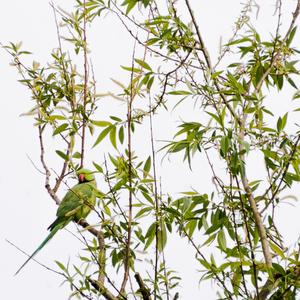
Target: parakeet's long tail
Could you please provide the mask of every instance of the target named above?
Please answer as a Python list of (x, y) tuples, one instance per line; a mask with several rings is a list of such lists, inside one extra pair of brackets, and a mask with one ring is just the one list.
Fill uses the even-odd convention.
[(49, 240), (51, 240), (53, 236), (57, 233), (57, 231), (64, 227), (64, 224), (58, 224), (54, 227), (52, 227), (51, 232), (49, 234), (36, 250), (35, 250), (23, 264), (16, 272), (14, 275), (15, 276), (19, 273), (30, 260), (46, 245)]

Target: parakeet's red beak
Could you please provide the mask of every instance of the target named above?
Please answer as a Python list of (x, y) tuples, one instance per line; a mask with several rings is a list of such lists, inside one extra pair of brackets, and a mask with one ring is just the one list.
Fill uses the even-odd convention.
[(77, 177), (79, 178), (79, 182), (82, 182), (80, 183), (84, 182), (85, 178), (84, 174), (81, 174)]

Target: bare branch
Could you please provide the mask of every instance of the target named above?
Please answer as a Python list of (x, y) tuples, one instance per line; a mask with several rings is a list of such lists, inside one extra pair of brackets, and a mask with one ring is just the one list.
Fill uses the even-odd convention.
[(127, 234), (126, 249), (124, 263), (124, 275), (120, 290), (120, 294), (123, 294), (125, 290), (129, 275), (130, 259), (130, 249), (132, 229), (131, 225), (132, 225), (132, 204), (133, 199), (132, 186), (132, 138), (131, 134), (132, 116), (132, 106), (136, 93), (134, 90), (133, 78), (134, 74), (133, 70), (134, 68), (135, 51), (136, 47), (136, 42), (135, 42), (132, 56), (132, 60), (130, 84), (130, 93), (127, 105), (127, 122), (128, 154), (128, 182), (129, 186), (128, 205), (129, 209), (127, 225), (128, 226), (127, 230)]
[(85, 148), (86, 128), (87, 121), (86, 116), (87, 93), (88, 75), (88, 69), (87, 48), (87, 35), (86, 22), (87, 24), (86, 15), (87, 14), (86, 7), (86, 0), (84, 0), (83, 3), (83, 41), (84, 61), (84, 81), (83, 100), (82, 125), (81, 147), (81, 160), (80, 167), (82, 168), (84, 165)]

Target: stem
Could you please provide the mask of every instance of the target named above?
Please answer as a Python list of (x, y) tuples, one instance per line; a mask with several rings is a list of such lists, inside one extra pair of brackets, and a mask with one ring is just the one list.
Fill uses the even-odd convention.
[(241, 191), (240, 185), (237, 176), (235, 176), (236, 184), (238, 188), (239, 192), (240, 201), (241, 205), (241, 209), (244, 221), (247, 237), (250, 249), (252, 265), (253, 269), (254, 284), (255, 286), (256, 292), (258, 295), (259, 290), (258, 285), (257, 271), (257, 268), (255, 260), (255, 255), (254, 250), (251, 239), (250, 230), (247, 218), (245, 206), (244, 204), (242, 195), (240, 191)]
[(130, 85), (130, 97), (128, 102), (127, 111), (127, 121), (128, 127), (127, 125), (128, 147), (128, 172), (129, 194), (129, 207), (128, 220), (127, 224), (128, 228), (126, 247), (125, 259), (124, 264), (124, 275), (123, 280), (121, 285), (120, 294), (123, 294), (128, 280), (129, 275), (130, 253), (130, 248), (132, 228), (132, 171), (132, 146), (131, 135), (132, 113), (132, 103), (134, 99), (135, 94), (133, 90), (133, 75), (135, 51), (136, 44), (134, 44), (134, 48), (132, 58), (132, 67)]
[(83, 47), (84, 53), (84, 84), (83, 107), (82, 118), (83, 116), (82, 127), (81, 148), (81, 162), (80, 167), (81, 169), (84, 165), (85, 145), (86, 123), (87, 125), (86, 114), (87, 93), (88, 69), (87, 54), (87, 47), (86, 26), (86, 22), (87, 24), (86, 17), (86, 0), (84, 0), (83, 5), (84, 9), (83, 14), (83, 20), (84, 18), (83, 25), (83, 37), (84, 49)]
[[(236, 218), (234, 210), (234, 208), (233, 207), (232, 212), (233, 220), (235, 236), (237, 247), (239, 255), (240, 263), (240, 268), (242, 276), (242, 283), (244, 287), (245, 292), (247, 296), (247, 298), (251, 298), (249, 296), (248, 290), (246, 285), (245, 274), (243, 267), (242, 261), (244, 256), (241, 251), (241, 246), (240, 239), (238, 234), (238, 230), (236, 222)], [(232, 174), (230, 174), (230, 199), (233, 199), (232, 186)], [(256, 276), (253, 277), (256, 278)], [(255, 272), (255, 269), (254, 270)], [(257, 284), (256, 285), (257, 287)]]
[[(250, 204), (251, 209), (258, 231), (265, 261), (268, 268), (272, 268), (272, 257), (269, 244), (267, 237), (266, 230), (262, 220), (262, 217), (259, 211), (250, 186), (249, 187), (249, 182), (246, 173), (246, 167), (243, 174), (241, 174), (241, 180), (243, 187), (245, 191)], [(239, 151), (242, 153), (244, 152), (245, 128), (246, 120), (247, 116), (248, 115), (244, 114), (242, 119), (242, 123), (240, 127), (239, 136)], [(240, 154), (240, 158), (245, 164), (245, 154)]]

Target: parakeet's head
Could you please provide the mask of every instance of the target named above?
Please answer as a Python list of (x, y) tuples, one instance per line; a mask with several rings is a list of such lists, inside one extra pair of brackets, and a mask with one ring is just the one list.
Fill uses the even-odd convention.
[(76, 173), (78, 177), (79, 183), (89, 182), (95, 180), (95, 178), (92, 171), (89, 171), (91, 170), (80, 168), (82, 169), (79, 169)]

